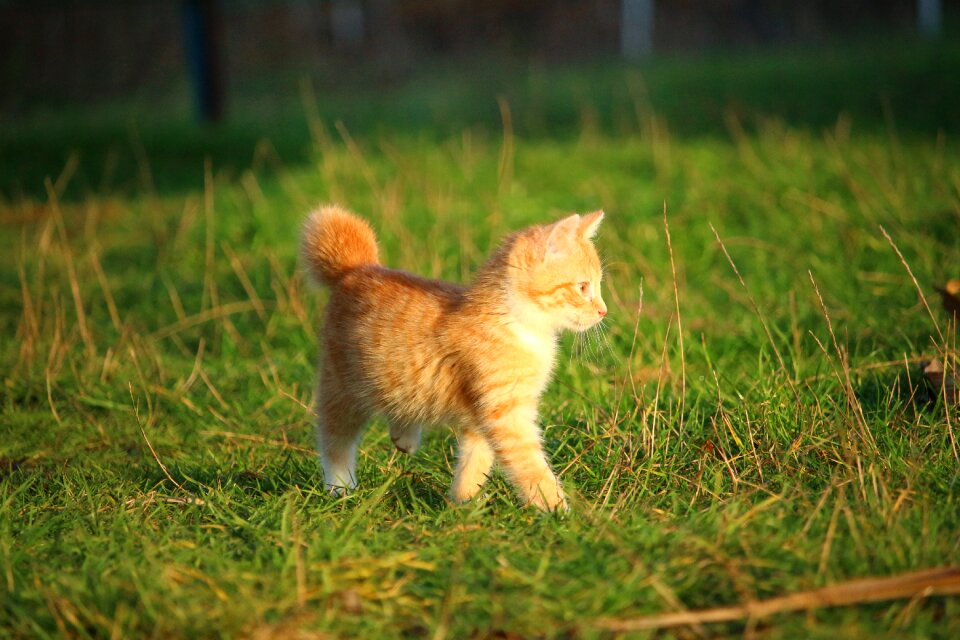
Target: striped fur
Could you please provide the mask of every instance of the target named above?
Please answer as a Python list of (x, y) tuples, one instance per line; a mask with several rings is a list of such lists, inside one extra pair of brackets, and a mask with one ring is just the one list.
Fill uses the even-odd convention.
[(394, 445), (410, 454), (418, 447), (422, 425), (449, 424), (457, 428), (460, 445), (450, 498), (460, 503), (476, 495), (497, 460), (523, 500), (544, 510), (567, 508), (563, 491), (543, 452), (537, 418), (538, 402), (553, 370), (557, 334), (564, 329), (581, 331), (596, 325), (607, 311), (600, 294), (601, 267), (591, 240), (603, 216), (602, 211), (582, 216), (574, 214), (554, 223), (531, 227), (508, 236), (468, 287), (423, 278), (380, 266), (374, 233), (365, 221), (336, 206), (325, 206), (312, 213), (305, 224), (302, 243), (303, 260), (316, 280), (330, 287), (331, 295), (325, 311), (316, 411), (318, 441), (327, 487), (336, 494), (356, 486), (356, 448), (365, 425), (372, 414), (386, 415)]

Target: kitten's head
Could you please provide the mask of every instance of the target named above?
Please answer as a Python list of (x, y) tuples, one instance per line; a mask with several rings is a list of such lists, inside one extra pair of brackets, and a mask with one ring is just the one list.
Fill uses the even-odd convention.
[(552, 224), (533, 227), (517, 234), (510, 252), (508, 277), (515, 311), (522, 319), (555, 329), (583, 331), (597, 325), (606, 314), (607, 308), (602, 299), (600, 287), (602, 272), (600, 260), (591, 240), (604, 216), (602, 210), (581, 216), (573, 214)]

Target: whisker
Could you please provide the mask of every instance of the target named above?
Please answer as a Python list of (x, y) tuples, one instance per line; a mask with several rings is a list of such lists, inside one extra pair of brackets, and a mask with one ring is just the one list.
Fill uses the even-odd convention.
[(596, 325), (597, 329), (597, 344), (600, 357), (605, 356), (612, 358), (615, 358), (615, 354), (609, 340), (608, 329), (602, 320)]
[(591, 327), (581, 332), (582, 337), (581, 338), (582, 346), (580, 354), (582, 358), (585, 354), (590, 361), (596, 361), (596, 347), (595, 343), (596, 337), (595, 327)]
[(607, 334), (606, 328), (602, 323), (598, 325), (597, 337), (598, 355), (598, 359), (602, 360), (610, 354), (609, 338)]
[(573, 364), (575, 356), (576, 356), (580, 347), (580, 341), (581, 337), (579, 332), (574, 333), (574, 338), (571, 347), (568, 359), (568, 364)]
[(590, 346), (590, 359), (595, 362), (597, 361), (598, 350), (598, 336), (597, 327), (595, 326), (590, 329), (588, 333), (588, 339)]

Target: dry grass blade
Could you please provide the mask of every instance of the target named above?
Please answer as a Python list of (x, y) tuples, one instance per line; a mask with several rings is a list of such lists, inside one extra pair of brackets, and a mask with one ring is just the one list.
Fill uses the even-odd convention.
[(36, 344), (40, 336), (40, 328), (38, 315), (36, 311), (23, 262), (22, 260), (17, 263), (17, 270), (21, 288), (21, 296), (22, 312), (16, 336), (20, 341), (20, 364), (32, 362), (36, 349)]
[(267, 315), (264, 305), (246, 271), (242, 263), (240, 258), (227, 242), (223, 241), (220, 246), (229, 259), (231, 267), (244, 289), (254, 307), (254, 309), (262, 321), (267, 322)]
[(136, 400), (133, 390), (132, 384), (128, 385), (130, 395), (133, 402), (134, 413), (137, 421), (140, 432), (152, 455), (165, 475), (176, 487), (182, 491), (186, 491), (182, 485), (173, 478), (166, 466), (159, 457), (145, 432), (139, 411), (139, 404)]
[(503, 140), (498, 163), (498, 189), (501, 193), (506, 191), (509, 187), (513, 178), (514, 146), (514, 136), (511, 111), (508, 100), (503, 96), (498, 96), (497, 101), (500, 112), (503, 131)]
[(709, 226), (726, 258), (738, 279), (750, 302), (755, 314), (760, 322), (773, 351), (785, 379), (799, 404), (799, 394), (793, 379), (787, 367), (765, 318), (756, 301), (747, 287), (746, 283), (729, 253), (725, 244), (719, 235), (712, 223)]
[(170, 336), (197, 325), (213, 320), (227, 317), (233, 314), (255, 311), (256, 307), (252, 301), (238, 301), (223, 304), (185, 318), (165, 327), (159, 329), (152, 333), (148, 337), (155, 340)]
[(920, 300), (927, 311), (933, 323), (942, 344), (945, 342), (944, 336), (936, 319), (918, 282), (905, 258), (891, 237), (882, 225), (878, 227), (887, 241), (895, 252), (911, 279), (918, 293)]
[(141, 496), (128, 498), (124, 501), (124, 505), (129, 508), (150, 506), (156, 503), (162, 503), (180, 505), (190, 505), (203, 506), (207, 503), (202, 499), (194, 497), (185, 497), (163, 496), (154, 491), (150, 491)]
[(622, 400), (625, 394), (627, 383), (631, 385), (633, 396), (636, 400), (639, 397), (633, 367), (634, 357), (636, 350), (640, 319), (643, 309), (643, 281), (641, 277), (639, 285), (639, 296), (637, 306), (637, 310), (630, 350), (627, 360), (626, 372), (625, 377), (618, 393), (615, 411), (612, 422), (617, 425), (620, 416), (619, 412)]
[(678, 340), (681, 364), (681, 383), (680, 406), (680, 427), (681, 433), (683, 426), (683, 418), (685, 411), (686, 389), (686, 380), (685, 353), (678, 287), (677, 282), (677, 275), (673, 250), (667, 216), (666, 202), (664, 202), (663, 209), (663, 222), (668, 250), (669, 254), (675, 302), (675, 308), (677, 320)]
[(250, 434), (245, 434), (234, 432), (205, 430), (198, 433), (201, 435), (211, 437), (219, 437), (231, 440), (242, 440), (264, 445), (282, 448), (310, 455), (314, 455), (316, 450), (291, 444), (287, 441), (273, 440)]
[(69, 285), (75, 308), (78, 328), (84, 343), (87, 356), (92, 357), (96, 352), (95, 343), (89, 325), (83, 301), (80, 282), (73, 259), (73, 254), (62, 213), (59, 206), (57, 191), (48, 178), (45, 183), (53, 219), (61, 244), (61, 251), (67, 271)]
[(95, 273), (102, 292), (113, 325), (117, 332), (122, 332), (122, 321), (105, 272), (104, 271), (96, 251), (90, 252), (90, 261)]
[[(850, 374), (849, 360), (844, 350), (840, 347), (825, 303), (812, 272), (808, 270), (808, 275), (816, 296), (836, 353), (839, 364), (839, 369), (836, 374), (839, 382), (843, 386), (848, 406), (855, 418), (859, 429), (859, 434), (862, 441), (869, 446), (872, 453), (877, 453), (876, 444), (861, 405), (855, 392)], [(826, 352), (821, 343), (817, 340), (822, 349)]]
[(938, 595), (960, 595), (960, 567), (952, 566), (928, 569), (886, 577), (857, 579), (825, 587), (727, 607), (690, 611), (673, 612), (628, 619), (601, 619), (594, 622), (593, 627), (616, 632), (621, 632), (743, 620), (756, 620), (780, 613), (821, 608), (854, 605), (900, 599), (923, 598)]
[(366, 159), (360, 147), (350, 133), (343, 121), (337, 120), (334, 125), (345, 145), (352, 159), (355, 161), (370, 189), (374, 193), (380, 193), (380, 189), (374, 173)]

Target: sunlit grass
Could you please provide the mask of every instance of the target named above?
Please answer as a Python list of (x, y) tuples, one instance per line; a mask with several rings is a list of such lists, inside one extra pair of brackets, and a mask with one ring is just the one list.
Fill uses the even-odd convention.
[[(507, 126), (475, 127), (432, 138), (406, 132), (354, 136), (345, 125), (314, 119), (309, 162), (225, 173), (213, 163), (196, 168), (197, 189), (106, 191), (66, 199), (71, 172), (53, 174), (44, 197), (12, 199), (0, 208), (0, 288), (3, 377), (0, 452), (0, 624), (11, 636), (293, 637), (298, 630), (348, 637), (470, 637), (507, 629), (526, 637), (600, 637), (595, 620), (741, 602), (867, 575), (958, 563), (958, 415), (921, 380), (918, 361), (955, 350), (955, 327), (931, 297), (933, 284), (955, 276), (960, 252), (960, 151), (952, 138), (880, 128), (860, 131), (855, 120), (838, 113), (828, 128), (797, 127), (773, 115), (727, 114), (722, 134), (675, 136), (664, 119), (639, 107), (617, 133), (584, 119), (574, 135), (531, 136)], [(300, 218), (319, 201), (340, 201), (368, 217), (379, 232), (387, 264), (435, 277), (465, 282), (504, 233), (569, 212), (603, 208), (609, 213), (599, 236), (609, 313), (602, 334), (565, 338), (556, 376), (541, 405), (546, 446), (573, 498), (569, 517), (546, 516), (521, 508), (500, 476), (475, 503), (453, 508), (445, 500), (455, 442), (447, 432), (431, 434), (413, 459), (394, 452), (382, 423), (375, 422), (361, 446), (359, 491), (341, 500), (325, 494), (308, 417), (317, 347), (314, 326), (326, 294), (307, 288), (295, 260)], [(955, 598), (920, 599), (774, 617), (750, 628), (772, 637), (953, 637), (960, 614)], [(499, 114), (517, 124), (529, 114), (506, 100)], [(715, 631), (740, 635), (745, 624), (726, 624)], [(151, 184), (151, 164), (143, 163), (142, 186)]]

